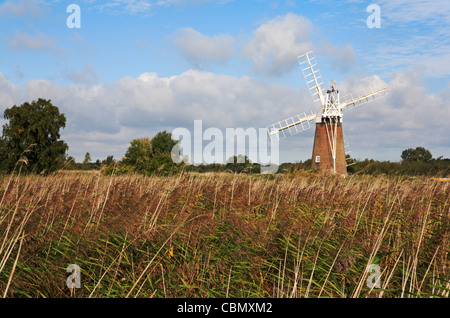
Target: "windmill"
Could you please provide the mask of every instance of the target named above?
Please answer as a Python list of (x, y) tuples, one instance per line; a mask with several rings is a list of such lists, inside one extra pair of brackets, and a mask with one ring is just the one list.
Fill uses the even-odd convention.
[(342, 111), (356, 107), (368, 102), (376, 100), (387, 95), (387, 88), (375, 90), (371, 88), (367, 88), (358, 90), (341, 98), (339, 92), (336, 87), (336, 82), (331, 79), (330, 89), (325, 89), (323, 82), (322, 77), (318, 68), (316, 58), (311, 51), (297, 57), (309, 91), (313, 98), (314, 102), (320, 102), (320, 109), (315, 113), (302, 113), (271, 125), (267, 127), (269, 136), (272, 138), (282, 138), (299, 133), (312, 127), (311, 122), (315, 121), (316, 125), (312, 157), (312, 168), (327, 172), (343, 175), (347, 175), (347, 165), (346, 156), (342, 126)]

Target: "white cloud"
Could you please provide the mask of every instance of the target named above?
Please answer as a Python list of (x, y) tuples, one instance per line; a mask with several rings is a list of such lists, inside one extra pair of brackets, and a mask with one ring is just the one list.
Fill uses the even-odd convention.
[(346, 111), (344, 115), (344, 130), (354, 144), (352, 148), (372, 152), (378, 159), (383, 159), (383, 155), (379, 150), (393, 148), (399, 161), (401, 150), (412, 147), (421, 146), (431, 150), (437, 148), (446, 149), (447, 153), (432, 153), (437, 156), (442, 155), (450, 157), (450, 144), (447, 137), (450, 133), (448, 122), (450, 115), (449, 99), (444, 97), (449, 87), (444, 91), (438, 94), (431, 93), (423, 86), (419, 74), (410, 71), (408, 72), (396, 72), (388, 83), (384, 83), (378, 76), (371, 76), (364, 78), (353, 77), (338, 85), (341, 93), (346, 94), (361, 88), (371, 86), (377, 88), (387, 86), (390, 94), (385, 98), (361, 106), (357, 108)]
[[(145, 73), (137, 78), (125, 77), (111, 84), (102, 84), (90, 86), (75, 84), (68, 86), (58, 85), (48, 80), (31, 80), (17, 92), (17, 87), (4, 78), (0, 98), (6, 102), (1, 106), (10, 107), (13, 102), (18, 104), (40, 98), (51, 99), (67, 117), (67, 124), (62, 136), (63, 140), (66, 135), (76, 142), (69, 145), (71, 155), (82, 156), (88, 150), (94, 157), (99, 147), (88, 146), (101, 142), (113, 144), (117, 147), (122, 147), (120, 153), (113, 153), (117, 157), (122, 156), (132, 138), (154, 135), (157, 131), (166, 130), (170, 131), (177, 127), (191, 127), (194, 120), (201, 119), (205, 127), (216, 127), (223, 129), (230, 127), (265, 127), (274, 120), (279, 120), (298, 112), (298, 102), (310, 96), (286, 86), (263, 83), (245, 76), (241, 77), (225, 76), (197, 70), (191, 70), (176, 76), (162, 78), (153, 73)], [(117, 145), (117, 140), (123, 140), (122, 145)], [(98, 140), (93, 136), (102, 136)]]
[(304, 17), (289, 13), (283, 17), (279, 16), (261, 25), (258, 29), (253, 32), (253, 38), (245, 47), (243, 51), (243, 57), (251, 60), (252, 64), (252, 70), (258, 74), (277, 76), (289, 71), (295, 66), (297, 62), (295, 58), (299, 55), (307, 51), (311, 50), (312, 44), (310, 38), (310, 33), (313, 28), (311, 21)]
[(348, 44), (343, 47), (335, 45), (327, 40), (323, 39), (312, 41), (312, 34), (316, 31), (311, 21), (304, 17), (290, 13), (283, 17), (278, 17), (263, 24), (253, 33), (253, 37), (248, 44), (244, 47), (243, 56), (251, 61), (253, 72), (260, 75), (276, 76), (280, 76), (298, 66), (296, 57), (304, 53), (312, 50), (316, 53), (331, 59), (333, 68), (342, 73), (350, 71), (356, 63), (356, 55), (352, 45)]
[(218, 62), (219, 63), (224, 63), (233, 57), (234, 53), (234, 39), (230, 34), (225, 34), (210, 36), (205, 35), (191, 28), (182, 28), (177, 31), (176, 36), (174, 40), (174, 44), (189, 62), (198, 67), (206, 64)]
[[(15, 84), (0, 74), (0, 111), (7, 107), (40, 98), (51, 99), (67, 117), (67, 124), (61, 136), (70, 145), (69, 154), (81, 159), (88, 150), (94, 158), (105, 158), (109, 153), (119, 159), (125, 152), (131, 139), (146, 136), (152, 137), (159, 131), (165, 130), (170, 131), (178, 126), (192, 129), (193, 121), (199, 119), (203, 120), (203, 127), (232, 128), (264, 127), (297, 114), (317, 108), (306, 89), (297, 90), (290, 87), (262, 82), (246, 76), (240, 77), (220, 75), (198, 70), (191, 70), (173, 77), (160, 77), (154, 73), (145, 73), (136, 78), (126, 77), (110, 84), (60, 86), (48, 80), (29, 80), (23, 88)], [(398, 72), (387, 84), (377, 76), (361, 77), (350, 77), (337, 85), (342, 95), (367, 86), (389, 86), (390, 93), (388, 97), (345, 112), (344, 117), (344, 131), (351, 143), (353, 153), (360, 158), (371, 157), (383, 160), (398, 160), (401, 150), (414, 146), (424, 146), (436, 156), (450, 157), (450, 145), (447, 137), (450, 133), (448, 129), (450, 85), (440, 94), (431, 94), (423, 85), (418, 74)], [(308, 160), (312, 146), (312, 130), (283, 140), (280, 149), (291, 154), (282, 160)], [(393, 156), (386, 152), (392, 148)], [(441, 154), (432, 150), (440, 148)]]
[(21, 88), (19, 85), (13, 83), (6, 77), (0, 72), (0, 115), (3, 116), (3, 111), (7, 108), (13, 106), (16, 102), (20, 100), (20, 96)]

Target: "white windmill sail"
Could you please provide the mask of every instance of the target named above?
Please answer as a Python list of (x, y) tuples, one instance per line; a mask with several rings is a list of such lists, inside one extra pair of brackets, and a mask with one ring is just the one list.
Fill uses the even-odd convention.
[(321, 116), (326, 102), (325, 93), (324, 95), (325, 88), (315, 57), (311, 51), (297, 57), (298, 62), (300, 66), (310, 93), (313, 98), (314, 102), (320, 101), (321, 107), (315, 115), (311, 110), (311, 114), (303, 113), (286, 119), (271, 125), (267, 127), (269, 136), (272, 138), (284, 138), (301, 132), (310, 128), (312, 128), (310, 122)]
[(311, 128), (310, 122), (316, 118), (316, 114), (312, 113), (308, 115), (305, 113), (300, 114), (289, 118), (271, 125), (267, 127), (269, 136), (271, 137), (271, 139), (275, 138), (279, 139), (299, 133), (310, 128)]
[(351, 93), (343, 97), (340, 104), (341, 109), (347, 109), (354, 108), (368, 102), (374, 101), (380, 98), (387, 96), (388, 92), (387, 88), (384, 88), (376, 90), (370, 87), (366, 88), (360, 89), (353, 93)]
[(314, 102), (320, 101), (322, 107), (325, 103), (325, 93), (324, 95), (325, 88), (322, 77), (318, 68), (317, 62), (315, 57), (311, 51), (297, 57), (298, 62), (300, 66), (308, 87), (309, 91), (313, 98)]

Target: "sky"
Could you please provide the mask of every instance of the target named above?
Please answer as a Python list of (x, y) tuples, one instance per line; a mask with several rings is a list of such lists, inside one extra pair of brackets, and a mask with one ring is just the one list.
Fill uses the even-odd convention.
[[(123, 158), (131, 139), (156, 136), (156, 132), (184, 127), (192, 131), (195, 120), (202, 120), (203, 128), (213, 127), (225, 132), (227, 128), (263, 128), (297, 114), (318, 110), (319, 106), (310, 96), (296, 57), (308, 51), (313, 51), (326, 86), (334, 79), (342, 95), (365, 87), (388, 88), (389, 93), (387, 97), (345, 112), (343, 119), (344, 136), (354, 158), (399, 161), (402, 150), (421, 146), (431, 151), (433, 157), (450, 158), (450, 2), (446, 0), (425, 1), (387, 0), (372, 1), (286, 0), (84, 0), (78, 1), (8, 0), (0, 2), (0, 125), (7, 123), (1, 116), (7, 108), (40, 98), (50, 99), (67, 118), (66, 126), (61, 132), (61, 137), (69, 146), (68, 154), (80, 162), (88, 151), (94, 161), (112, 155), (117, 159)], [(303, 162), (311, 157), (314, 128), (280, 141), (280, 162)], [(380, 27), (369, 27), (368, 20), (374, 12), (366, 9), (375, 3), (380, 10)], [(78, 4), (80, 11), (79, 19), (73, 20), (73, 10), (67, 10), (70, 4)], [(69, 27), (75, 20), (80, 22), (79, 27)]]

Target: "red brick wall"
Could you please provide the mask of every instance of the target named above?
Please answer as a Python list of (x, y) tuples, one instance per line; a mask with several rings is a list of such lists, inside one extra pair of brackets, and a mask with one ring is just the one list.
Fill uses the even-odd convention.
[[(312, 169), (319, 169), (324, 172), (328, 173), (332, 172), (333, 162), (330, 143), (328, 139), (327, 128), (330, 133), (330, 139), (332, 135), (331, 132), (332, 129), (328, 123), (328, 127), (323, 123), (316, 123), (316, 126), (314, 142), (312, 158)], [(338, 124), (336, 131), (337, 137), (336, 160), (336, 173), (339, 174), (347, 175), (347, 170), (346, 165), (344, 144), (343, 137), (342, 124)], [(320, 163), (316, 164), (316, 156), (320, 156)], [(334, 125), (333, 127), (333, 134), (334, 132)]]

